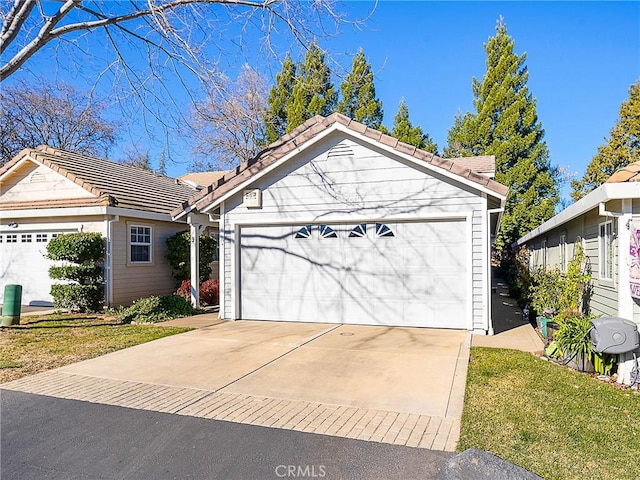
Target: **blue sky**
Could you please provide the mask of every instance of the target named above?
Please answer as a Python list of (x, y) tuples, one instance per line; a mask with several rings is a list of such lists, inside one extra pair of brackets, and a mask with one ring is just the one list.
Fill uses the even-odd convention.
[[(419, 2), (381, 1), (367, 23), (357, 29), (346, 25), (332, 38), (318, 38), (320, 44), (331, 56), (334, 70), (344, 75), (350, 67), (352, 55), (362, 46), (376, 74), (376, 89), (385, 111), (385, 124), (391, 126), (400, 98), (406, 99), (413, 123), (422, 126), (443, 149), (456, 112), (472, 111), (471, 78), (481, 79), (485, 70), (485, 53), (482, 45), (494, 34), (497, 17), (503, 15), (510, 35), (515, 39), (515, 53), (527, 53), (530, 92), (537, 100), (538, 114), (546, 133), (552, 163), (580, 176), (615, 122), (621, 102), (628, 98), (628, 87), (640, 77), (640, 2)], [(257, 48), (231, 49), (227, 56), (220, 57), (220, 66), (233, 78), (242, 64), (247, 62), (271, 79), (278, 70), (277, 65), (266, 61), (255, 40)], [(123, 127), (133, 135), (125, 135), (111, 156), (115, 158), (132, 137), (147, 145), (153, 159), (163, 149), (162, 140), (148, 140), (140, 127), (141, 120), (132, 113), (131, 118), (122, 119)], [(29, 68), (10, 80), (15, 82), (32, 73), (51, 72), (51, 56), (44, 53), (35, 57)], [(372, 1), (344, 2), (340, 8), (352, 18), (365, 18), (373, 6)], [(295, 60), (302, 56), (288, 35), (275, 39), (276, 49), (283, 53), (290, 49)], [(70, 70), (58, 64), (57, 76), (87, 88)], [(169, 165), (169, 175), (177, 176), (187, 172), (189, 161)], [(172, 138), (176, 150), (186, 159), (190, 156), (189, 148)], [(563, 193), (568, 196), (569, 188), (565, 186)]]

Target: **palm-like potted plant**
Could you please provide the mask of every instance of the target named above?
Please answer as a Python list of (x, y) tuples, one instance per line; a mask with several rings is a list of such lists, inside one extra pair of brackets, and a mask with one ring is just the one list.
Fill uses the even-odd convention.
[(578, 312), (574, 312), (564, 317), (558, 323), (558, 328), (554, 335), (555, 342), (561, 353), (564, 363), (577, 370), (585, 372), (594, 372), (593, 359), (594, 354), (590, 337), (590, 332), (591, 326), (590, 321), (592, 317), (583, 315)]

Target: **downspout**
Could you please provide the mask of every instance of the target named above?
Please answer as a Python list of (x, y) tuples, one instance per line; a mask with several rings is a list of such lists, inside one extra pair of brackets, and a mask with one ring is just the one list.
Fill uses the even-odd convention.
[[(488, 263), (487, 267), (489, 291), (487, 297), (487, 310), (488, 308), (487, 316), (488, 320), (487, 331), (487, 335), (494, 335), (494, 330), (492, 314), (492, 295), (493, 293), (491, 267), (491, 240), (488, 243), (488, 254), (487, 252)], [(502, 216), (504, 212), (504, 206), (499, 208), (491, 209), (487, 210), (487, 232), (491, 235), (491, 218), (492, 214), (498, 214), (498, 217), (496, 225), (496, 236), (500, 225)]]
[(106, 280), (105, 291), (105, 300), (106, 306), (111, 307), (113, 306), (113, 247), (112, 243), (113, 233), (113, 223), (119, 222), (119, 215), (115, 215), (107, 221), (107, 252), (105, 266)]

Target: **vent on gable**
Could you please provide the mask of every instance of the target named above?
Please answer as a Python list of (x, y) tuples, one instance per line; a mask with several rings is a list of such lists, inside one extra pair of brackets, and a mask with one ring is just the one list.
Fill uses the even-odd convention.
[(350, 157), (354, 155), (352, 147), (348, 144), (340, 143), (329, 150), (327, 154), (327, 158), (338, 157)]
[(39, 172), (36, 172), (31, 175), (29, 179), (30, 183), (41, 183), (46, 181), (45, 175), (44, 174)]

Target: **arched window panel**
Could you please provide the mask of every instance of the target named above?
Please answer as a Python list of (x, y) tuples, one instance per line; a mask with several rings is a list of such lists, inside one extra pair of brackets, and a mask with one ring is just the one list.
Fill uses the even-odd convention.
[(312, 227), (311, 225), (308, 225), (301, 227), (296, 233), (294, 238), (299, 239), (306, 239), (311, 237), (311, 231)]
[(321, 238), (337, 238), (337, 234), (332, 228), (327, 225), (320, 225), (320, 230), (319, 228)]
[(385, 224), (381, 223), (376, 223), (376, 236), (379, 237), (393, 237), (395, 236), (393, 232), (390, 227)]
[(349, 234), (349, 237), (365, 237), (366, 235), (366, 224), (362, 223), (353, 228)]

